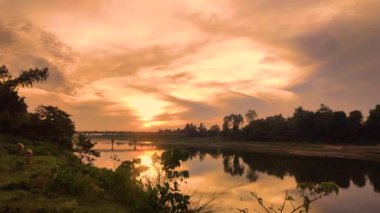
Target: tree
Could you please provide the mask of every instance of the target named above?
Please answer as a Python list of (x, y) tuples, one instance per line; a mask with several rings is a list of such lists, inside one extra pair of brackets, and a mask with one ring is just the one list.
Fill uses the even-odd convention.
[(155, 212), (189, 212), (190, 196), (182, 193), (181, 194), (180, 185), (182, 182), (186, 183), (185, 179), (189, 177), (189, 172), (186, 170), (177, 170), (178, 167), (180, 167), (181, 163), (189, 158), (189, 153), (186, 152), (180, 149), (174, 149), (163, 152), (159, 157), (155, 152), (152, 159), (152, 167), (156, 170), (156, 174), (155, 180), (148, 178), (145, 185), (147, 189), (148, 195), (149, 204), (154, 208)]
[(225, 136), (226, 137), (230, 135), (230, 130), (232, 123), (232, 117), (229, 115), (225, 116), (223, 119), (222, 132), (222, 136)]
[(208, 130), (207, 129), (203, 123), (200, 123), (198, 129), (197, 127), (198, 131), (198, 136), (203, 137), (208, 136), (206, 135)]
[(60, 145), (70, 149), (72, 148), (72, 138), (75, 131), (75, 127), (74, 124), (70, 118), (70, 115), (56, 107), (50, 106), (46, 106), (40, 105), (36, 110), (36, 114), (39, 119), (35, 125), (35, 131), (38, 132), (41, 139), (50, 140), (55, 142)]
[(47, 68), (43, 69), (30, 69), (26, 71), (22, 71), (19, 77), (13, 78), (9, 71), (7, 67), (3, 65), (0, 68), (0, 132), (5, 133), (13, 133), (20, 128), (20, 127), (27, 119), (27, 106), (23, 97), (18, 96), (18, 88), (23, 87), (32, 87), (34, 82), (35, 83), (41, 82), (46, 80), (49, 74)]
[(347, 119), (347, 139), (350, 141), (355, 141), (360, 139), (361, 135), (362, 128), (363, 118), (362, 112), (358, 110), (354, 110), (349, 113), (349, 115)]
[(12, 133), (18, 129), (26, 121), (27, 113), (27, 106), (23, 98), (18, 95), (17, 91), (11, 89), (0, 84), (0, 133)]
[(380, 105), (376, 105), (374, 109), (372, 109), (369, 111), (369, 115), (364, 125), (364, 138), (368, 140), (379, 140), (380, 138)]
[(16, 78), (12, 78), (12, 76), (6, 66), (3, 65), (0, 69), (0, 84), (2, 84), (7, 87), (15, 89), (17, 89), (20, 87), (24, 88), (27, 87), (32, 87), (34, 82), (35, 83), (42, 82), (46, 80), (49, 74), (47, 68), (41, 69), (30, 69), (26, 71), (22, 71), (20, 75)]
[(73, 151), (77, 153), (81, 163), (84, 158), (88, 163), (92, 164), (95, 159), (94, 157), (98, 157), (100, 156), (100, 152), (93, 150), (93, 147), (97, 144), (91, 142), (91, 139), (82, 134), (79, 134), (77, 138), (74, 140), (73, 141)]
[(314, 139), (318, 141), (327, 141), (331, 138), (331, 134), (334, 134), (331, 129), (331, 126), (333, 118), (333, 111), (327, 106), (323, 104), (321, 104), (319, 109), (315, 112), (314, 121)]
[(187, 123), (185, 126), (184, 130), (183, 130), (186, 135), (192, 137), (196, 136), (197, 134), (197, 126), (192, 123)]
[(208, 133), (209, 136), (219, 136), (220, 134), (220, 130), (221, 132), (219, 125), (215, 124), (216, 125), (213, 125), (209, 128)]
[(236, 132), (240, 129), (240, 125), (243, 124), (244, 120), (243, 116), (240, 114), (231, 114), (232, 118), (232, 123), (233, 131)]
[[(243, 124), (244, 120), (243, 116), (240, 114), (236, 114), (232, 113), (232, 114), (225, 116), (223, 120), (222, 132), (222, 136), (226, 136), (236, 138), (239, 136), (240, 130), (240, 125)], [(233, 127), (232, 128), (232, 129), (229, 128)]]
[(294, 140), (307, 141), (311, 141), (315, 140), (314, 132), (315, 124), (315, 116), (314, 112), (306, 110), (305, 110), (301, 107), (297, 107), (299, 108), (296, 108), (292, 118), (290, 119), (293, 136)]
[(347, 131), (348, 119), (346, 113), (343, 111), (334, 111), (332, 115), (332, 119), (329, 130), (329, 141), (339, 142), (343, 142), (347, 140)]
[(258, 115), (255, 110), (248, 110), (246, 114), (245, 113), (246, 120), (248, 124), (256, 119)]

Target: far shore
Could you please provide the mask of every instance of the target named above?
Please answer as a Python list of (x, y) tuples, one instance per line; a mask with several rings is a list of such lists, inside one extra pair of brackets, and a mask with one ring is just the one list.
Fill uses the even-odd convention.
[[(347, 145), (343, 145), (303, 144), (284, 143), (274, 142), (255, 142), (236, 141), (232, 142), (224, 142), (208, 144), (202, 143), (192, 143), (192, 144), (180, 142), (178, 143), (174, 143), (176, 145), (193, 147), (195, 146), (200, 147), (220, 149), (228, 149), (236, 151), (242, 151), (256, 153), (286, 154), (293, 155), (309, 156), (320, 157), (327, 157), (362, 160), (375, 161), (380, 162), (380, 145), (364, 146)], [(171, 141), (170, 144), (173, 144)]]
[(271, 142), (234, 141), (224, 140), (221, 138), (191, 138), (183, 136), (162, 136), (148, 137), (138, 134), (136, 135), (130, 136), (123, 139), (141, 142), (142, 141), (151, 141), (160, 145), (169, 146), (196, 147), (203, 148), (226, 149), (237, 151), (242, 151), (256, 153), (284, 154), (305, 156), (322, 157), (327, 157), (373, 161), (380, 162), (380, 145), (361, 145), (339, 144), (317, 144), (311, 143)]

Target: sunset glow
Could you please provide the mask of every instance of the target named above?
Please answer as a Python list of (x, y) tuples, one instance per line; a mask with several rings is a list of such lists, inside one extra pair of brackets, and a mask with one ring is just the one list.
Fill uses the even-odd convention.
[(261, 117), (271, 114), (282, 113), (289, 116), (297, 106), (315, 109), (321, 103), (344, 110), (354, 108), (367, 109), (380, 101), (377, 92), (380, 88), (378, 71), (379, 63), (380, 15), (376, 10), (380, 5), (379, 1), (369, 0), (357, 1), (351, 0), (331, 1), (275, 1), (259, 0), (255, 1), (241, 0), (148, 1), (142, 0), (82, 0), (68, 1), (50, 0), (34, 1), (20, 0), (10, 1), (0, 0), (0, 64), (7, 65), (14, 73), (33, 67), (48, 67), (50, 72), (48, 81), (31, 89), (21, 91), (31, 111), (40, 104), (59, 106), (72, 115), (78, 130), (152, 130), (182, 127), (187, 122), (211, 124), (220, 123), (223, 116), (229, 113), (243, 113), (249, 109), (255, 109)]

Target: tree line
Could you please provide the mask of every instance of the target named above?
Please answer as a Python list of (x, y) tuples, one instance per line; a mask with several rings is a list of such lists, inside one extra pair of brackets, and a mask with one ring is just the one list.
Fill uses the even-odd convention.
[(244, 115), (232, 113), (228, 115), (224, 116), (222, 126), (214, 125), (207, 129), (203, 123), (198, 125), (191, 123), (187, 123), (183, 129), (171, 130), (160, 130), (161, 133), (175, 132), (184, 134), (191, 137), (212, 137), (219, 136), (233, 140), (262, 141), (276, 141), (309, 142), (322, 143), (326, 142), (331, 143), (378, 143), (380, 140), (380, 105), (376, 105), (373, 109), (369, 109), (369, 116), (365, 119), (361, 111), (357, 110), (353, 110), (347, 114), (343, 111), (336, 111), (325, 105), (321, 104), (319, 109), (315, 111), (307, 110), (301, 107), (296, 108), (292, 116), (286, 118), (281, 114), (259, 118), (255, 110), (249, 110)]
[(39, 140), (51, 141), (60, 145), (66, 148), (72, 149), (72, 138), (75, 132), (75, 128), (74, 124), (70, 118), (70, 115), (55, 106), (47, 106), (41, 105), (33, 112), (28, 112), (24, 97), (19, 97), (18, 90), (21, 88), (26, 88), (31, 87), (36, 83), (45, 82), (49, 75), (48, 69), (31, 69), (23, 71), (16, 77), (13, 77), (7, 67), (3, 65), (0, 68), (0, 134), (20, 135), (30, 139)]

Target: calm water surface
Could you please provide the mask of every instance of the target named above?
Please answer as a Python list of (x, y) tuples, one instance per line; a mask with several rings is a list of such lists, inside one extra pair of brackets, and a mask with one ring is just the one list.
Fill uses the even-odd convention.
[[(217, 212), (238, 212), (236, 208), (248, 208), (250, 213), (256, 210), (263, 212), (250, 194), (254, 190), (264, 199), (265, 203), (280, 206), (284, 198), (284, 194), (286, 190), (294, 196), (296, 200), (301, 201), (297, 196), (297, 183), (304, 182), (332, 181), (338, 184), (340, 188), (339, 195), (334, 194), (312, 203), (311, 212), (380, 212), (380, 163), (340, 159), (274, 155), (253, 153), (236, 152), (227, 150), (185, 148), (190, 154), (190, 158), (183, 162), (180, 169), (186, 169), (191, 173), (187, 184), (182, 184), (182, 189), (185, 193), (193, 194), (191, 202), (195, 203), (200, 199), (202, 203), (216, 196), (218, 198), (213, 202), (214, 208)], [(148, 141), (135, 143), (128, 141), (115, 141), (114, 150), (111, 150), (111, 144), (109, 140), (94, 140), (98, 142), (95, 148), (101, 152), (101, 157), (95, 161), (95, 166), (100, 167), (114, 168), (114, 162), (110, 157), (115, 154), (121, 161), (140, 158), (144, 166), (151, 166), (151, 156), (155, 153), (159, 154), (172, 147), (160, 145)], [(144, 174), (153, 175), (152, 168)]]

